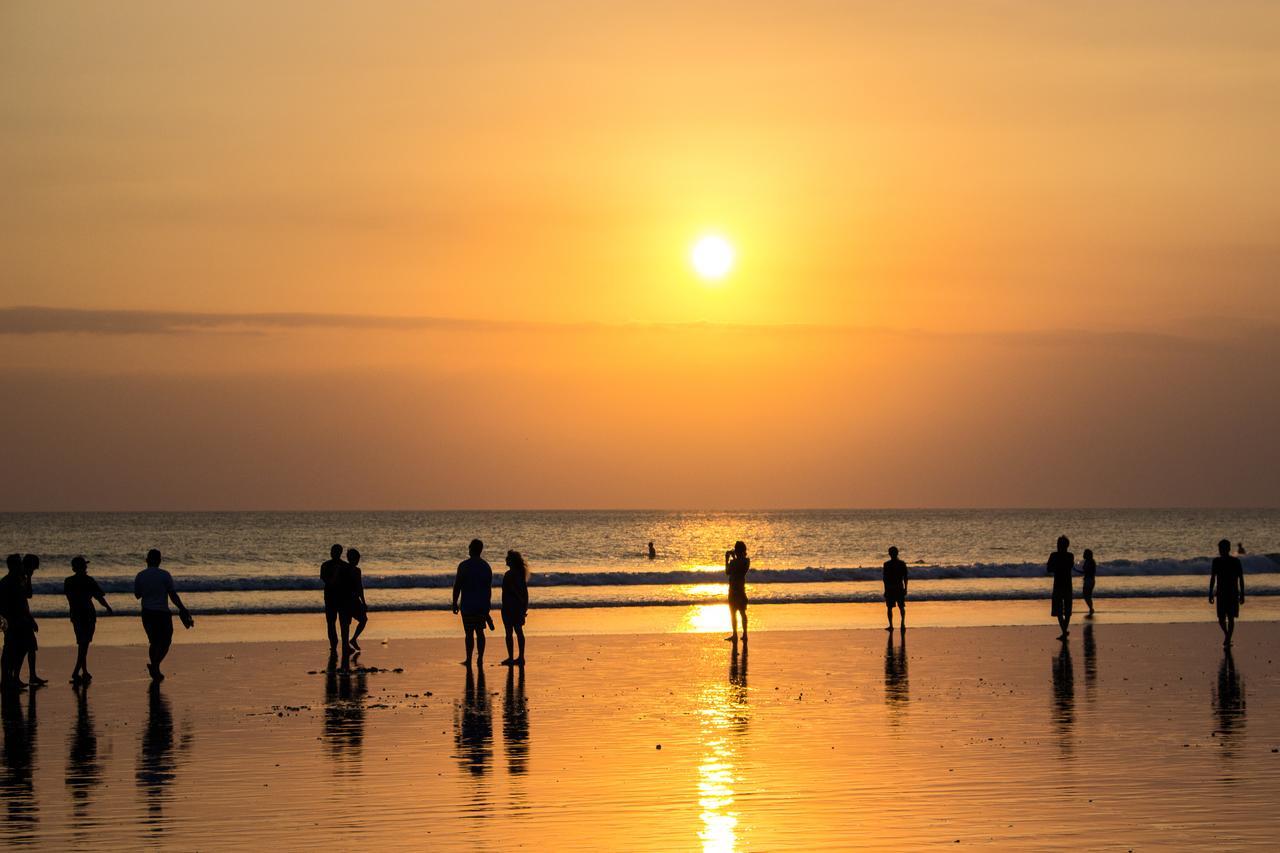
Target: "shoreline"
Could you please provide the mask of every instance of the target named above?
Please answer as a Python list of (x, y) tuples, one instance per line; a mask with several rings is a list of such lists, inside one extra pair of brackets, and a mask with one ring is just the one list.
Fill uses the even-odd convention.
[[(525, 631), (532, 641), (540, 637), (679, 635), (729, 632), (728, 607), (721, 602), (601, 608), (531, 608)], [(175, 622), (174, 646), (261, 641), (325, 643), (325, 619), (320, 611), (312, 613), (198, 615), (195, 629), (185, 630)], [(1039, 627), (1057, 634), (1057, 623), (1049, 616), (1049, 600), (907, 601), (908, 625), (916, 628)], [(852, 630), (882, 631), (885, 624), (885, 606), (872, 603), (790, 603), (786, 604), (752, 604), (748, 610), (752, 633)], [(1073, 635), (1085, 625), (1184, 624), (1204, 623), (1216, 627), (1216, 614), (1206, 597), (1154, 599), (1096, 599), (1098, 614), (1091, 620), (1084, 616), (1084, 603), (1077, 598), (1072, 624)], [(459, 617), (441, 610), (372, 610), (362, 642), (367, 648), (398, 640), (462, 637)], [(93, 647), (140, 645), (146, 641), (136, 612), (120, 612), (99, 619)], [(1238, 636), (1246, 636), (1251, 625), (1280, 622), (1280, 596), (1249, 596), (1237, 624)], [(40, 648), (73, 647), (74, 635), (67, 617), (40, 617)], [(490, 642), (503, 640), (502, 624), (495, 608), (496, 632), (489, 632)]]

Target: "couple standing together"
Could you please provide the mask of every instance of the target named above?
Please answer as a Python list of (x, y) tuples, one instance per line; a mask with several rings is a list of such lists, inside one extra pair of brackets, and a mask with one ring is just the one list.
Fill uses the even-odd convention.
[[(490, 614), (493, 572), (489, 563), (481, 557), (485, 544), (477, 538), (469, 543), (469, 557), (458, 565), (452, 592), (452, 609), (455, 614), (461, 614), (465, 635), (466, 660), (462, 663), (470, 669), (474, 652), (477, 664), (482, 667), (486, 641), (484, 632), (486, 628), (493, 630), (494, 624)], [(525, 638), (523, 629), (529, 604), (528, 588), (529, 568), (520, 552), (509, 550), (506, 556), (507, 569), (502, 582), (501, 610), (508, 657), (500, 663), (505, 666), (523, 666), (525, 662)], [(518, 642), (519, 656), (515, 655), (513, 635)]]
[[(321, 565), (320, 576), (324, 584), (324, 601), (331, 658), (337, 655), (340, 629), (342, 648), (342, 669), (347, 669), (353, 652), (358, 653), (360, 649), (358, 638), (367, 625), (368, 613), (360, 567), (361, 554), (354, 548), (348, 549), (343, 561), (343, 546), (335, 543), (331, 548), (331, 557)], [(354, 634), (349, 633), (352, 621), (357, 624)]]

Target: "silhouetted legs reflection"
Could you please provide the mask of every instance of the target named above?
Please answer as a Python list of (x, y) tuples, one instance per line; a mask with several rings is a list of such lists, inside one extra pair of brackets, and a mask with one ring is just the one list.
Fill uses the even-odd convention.
[(23, 693), (16, 690), (7, 690), (0, 694), (0, 720), (3, 726), (4, 776), (0, 783), (0, 796), (5, 800), (7, 825), (6, 837), (12, 842), (28, 842), (34, 840), (37, 818), (33, 779), (36, 730), (36, 691), (26, 693), (26, 709), (24, 714)]
[(1219, 667), (1216, 686), (1213, 692), (1213, 705), (1217, 726), (1217, 735), (1225, 758), (1233, 758), (1245, 719), (1245, 694), (1241, 677), (1238, 672), (1230, 647), (1226, 647)]
[(529, 750), (529, 721), (525, 687), (525, 671), (523, 667), (511, 667), (507, 673), (506, 687), (503, 710), (503, 724), (504, 744), (509, 772), (513, 775), (523, 774), (527, 770)]
[(367, 674), (360, 671), (353, 673), (345, 668), (338, 668), (334, 657), (326, 669), (325, 690), (325, 704), (323, 730), (324, 738), (334, 759), (343, 762), (359, 759), (362, 753), (363, 739), (365, 727), (365, 701), (368, 691)]
[(1086, 623), (1083, 629), (1084, 668), (1085, 684), (1089, 698), (1093, 699), (1097, 673), (1097, 653), (1094, 632), (1094, 627), (1092, 623)]
[(1074, 675), (1070, 647), (1064, 643), (1058, 653), (1052, 660), (1052, 674), (1054, 697), (1054, 723), (1063, 752), (1069, 754), (1071, 750), (1071, 738), (1074, 721)]
[(461, 766), (477, 776), (483, 775), (491, 768), (493, 745), (492, 708), (485, 686), (485, 674), (482, 666), (477, 674), (471, 667), (467, 667), (463, 700), (455, 706), (455, 754)]
[[(889, 709), (899, 711), (905, 710), (909, 702), (909, 690), (906, 648), (906, 634), (902, 633), (899, 645), (895, 648), (894, 634), (890, 632), (887, 638), (884, 663), (885, 701)], [(896, 716), (891, 716), (891, 721), (896, 722)]]
[(171, 796), (167, 788), (177, 775), (177, 752), (185, 751), (190, 745), (190, 734), (184, 733), (180, 738), (176, 735), (170, 702), (164, 695), (158, 683), (153, 682), (149, 687), (147, 720), (141, 738), (140, 751), (136, 774), (137, 785), (146, 798), (147, 808), (146, 826), (155, 834), (164, 830), (164, 805)]
[(94, 787), (101, 783), (102, 769), (98, 753), (98, 739), (93, 716), (88, 704), (88, 687), (82, 684), (75, 688), (77, 713), (69, 741), (65, 783), (72, 799), (73, 812), (76, 818), (78, 827), (82, 824), (89, 805), (89, 794)]

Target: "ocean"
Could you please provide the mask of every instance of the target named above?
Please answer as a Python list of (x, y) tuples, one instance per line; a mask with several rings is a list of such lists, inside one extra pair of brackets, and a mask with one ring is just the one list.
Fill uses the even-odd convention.
[[(1098, 597), (1186, 597), (1206, 593), (1210, 557), (1222, 537), (1244, 545), (1250, 595), (1280, 595), (1280, 510), (1092, 509), (1084, 510), (547, 511), (0, 513), (0, 549), (41, 555), (42, 566), (34, 581), (33, 612), (46, 616), (66, 613), (61, 591), (70, 558), (81, 553), (91, 561), (90, 570), (122, 612), (133, 612), (132, 579), (149, 547), (160, 548), (188, 605), (197, 613), (259, 614), (320, 611), (318, 567), (333, 542), (360, 549), (368, 600), (373, 610), (447, 609), (453, 571), (474, 536), (482, 539), (499, 583), (506, 549), (520, 550), (531, 566), (532, 607), (615, 607), (704, 603), (724, 598), (723, 553), (741, 538), (753, 556), (748, 594), (755, 603), (879, 601), (880, 566), (890, 545), (897, 545), (910, 567), (912, 600), (989, 600), (1042, 598), (1048, 593), (1043, 564), (1059, 534), (1068, 534), (1077, 557), (1091, 547), (1099, 563)], [(657, 558), (647, 559), (647, 542), (654, 541)]]

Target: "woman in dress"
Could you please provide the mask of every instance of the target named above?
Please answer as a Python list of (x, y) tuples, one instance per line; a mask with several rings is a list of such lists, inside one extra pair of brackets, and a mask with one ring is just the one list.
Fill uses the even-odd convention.
[[(526, 620), (529, 603), (528, 584), (530, 573), (527, 563), (520, 553), (509, 549), (506, 558), (507, 570), (502, 578), (501, 615), (504, 627), (508, 657), (500, 663), (505, 666), (523, 666), (525, 662), (525, 637), (523, 629)], [(513, 634), (518, 642), (519, 656), (515, 657), (515, 647), (513, 641)]]

